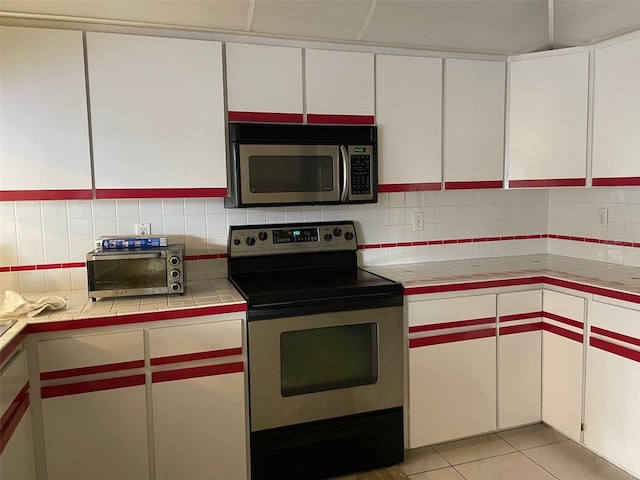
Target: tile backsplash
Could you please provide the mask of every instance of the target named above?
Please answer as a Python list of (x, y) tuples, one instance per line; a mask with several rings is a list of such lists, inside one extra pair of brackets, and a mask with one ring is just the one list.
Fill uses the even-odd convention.
[[(367, 246), (359, 252), (361, 265), (380, 265), (542, 253), (552, 253), (640, 266), (640, 249), (613, 242), (640, 242), (640, 188), (605, 188), (599, 189), (516, 190), (486, 190), (418, 192), (380, 194), (378, 203), (373, 205), (235, 209), (225, 209), (220, 198), (15, 202), (0, 202), (0, 292), (9, 289), (25, 292), (55, 291), (86, 287), (86, 269), (75, 264), (84, 262), (85, 254), (92, 249), (95, 238), (105, 234), (134, 234), (136, 223), (151, 223), (151, 234), (165, 234), (172, 243), (186, 243), (187, 255), (209, 258), (189, 261), (186, 274), (192, 279), (226, 277), (226, 262), (225, 258), (210, 258), (226, 252), (227, 233), (229, 225), (307, 221), (356, 220), (358, 229), (359, 244)], [(596, 208), (608, 208), (608, 227), (597, 226)], [(413, 214), (421, 211), (424, 218), (424, 230), (413, 230)], [(546, 238), (550, 236), (577, 237), (573, 239)]]

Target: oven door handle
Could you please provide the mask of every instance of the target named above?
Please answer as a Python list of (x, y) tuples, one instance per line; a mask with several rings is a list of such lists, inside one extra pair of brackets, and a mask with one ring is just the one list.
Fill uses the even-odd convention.
[(140, 259), (159, 258), (163, 255), (159, 251), (154, 253), (127, 254), (123, 255), (124, 254), (105, 254), (91, 255), (89, 260), (93, 261), (104, 260), (119, 260)]
[(340, 149), (342, 162), (343, 176), (343, 180), (341, 196), (341, 202), (344, 203), (347, 201), (349, 192), (348, 189), (349, 185), (350, 173), (348, 158), (348, 151), (346, 145), (340, 145)]

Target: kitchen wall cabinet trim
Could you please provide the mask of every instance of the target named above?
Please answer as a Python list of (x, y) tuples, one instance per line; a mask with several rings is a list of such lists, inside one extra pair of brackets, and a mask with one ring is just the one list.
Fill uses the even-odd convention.
[(447, 190), (478, 189), (501, 189), (503, 186), (503, 180), (480, 180), (476, 181), (444, 181), (444, 189)]
[(4, 190), (0, 191), (0, 201), (36, 201), (59, 200), (89, 200), (93, 199), (93, 190), (89, 189), (85, 190), (74, 190), (71, 189), (67, 190)]
[(256, 112), (236, 111), (228, 111), (228, 120), (231, 122), (245, 122), (268, 123), (303, 123), (304, 119), (304, 116), (301, 112), (300, 114), (292, 113)]
[(380, 184), (378, 187), (378, 191), (381, 193), (412, 192), (413, 191), (437, 191), (442, 189), (442, 185), (441, 182), (429, 182), (427, 183), (418, 183), (396, 184)]
[(172, 198), (217, 197), (223, 198), (227, 196), (227, 188), (166, 188), (156, 189), (152, 188), (146, 189), (138, 189), (134, 188), (130, 189), (96, 189), (96, 199), (134, 199), (139, 198), (143, 199), (152, 198)]
[(563, 187), (582, 187), (586, 186), (586, 178), (560, 178), (558, 179), (548, 179), (526, 180), (509, 180), (508, 184), (510, 188), (540, 188)]
[(307, 116), (307, 122), (311, 124), (340, 124), (371, 125), (375, 124), (375, 117), (372, 115), (351, 115), (321, 114), (313, 114), (309, 113)]

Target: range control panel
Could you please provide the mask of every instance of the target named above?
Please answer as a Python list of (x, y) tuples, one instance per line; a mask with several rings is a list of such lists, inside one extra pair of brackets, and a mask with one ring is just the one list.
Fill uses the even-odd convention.
[(294, 253), (301, 252), (353, 250), (357, 250), (357, 242), (355, 226), (351, 221), (334, 222), (301, 223), (291, 224), (235, 226), (230, 227), (228, 251), (230, 257)]

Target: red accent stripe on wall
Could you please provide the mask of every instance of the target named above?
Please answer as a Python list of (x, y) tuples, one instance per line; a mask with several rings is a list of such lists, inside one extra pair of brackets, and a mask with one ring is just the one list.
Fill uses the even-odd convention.
[(622, 346), (610, 343), (600, 339), (595, 338), (591, 338), (589, 344), (593, 347), (632, 360), (636, 362), (640, 362), (640, 351), (633, 350)]
[(551, 324), (543, 323), (542, 328), (543, 330), (569, 339), (575, 341), (579, 343), (583, 343), (583, 335)]
[(375, 123), (375, 117), (372, 115), (344, 115), (322, 114), (307, 114), (307, 122), (311, 124), (349, 124), (372, 125)]
[(543, 322), (536, 322), (534, 323), (525, 324), (519, 325), (513, 325), (499, 328), (499, 335), (507, 335), (521, 333), (536, 331), (542, 330), (543, 326)]
[(494, 317), (487, 317), (485, 318), (471, 319), (467, 320), (459, 321), (446, 322), (434, 324), (413, 326), (409, 327), (409, 333), (413, 333), (446, 329), (451, 328), (457, 328), (461, 327), (494, 323), (497, 319)]
[(539, 318), (543, 316), (543, 311), (538, 311), (534, 312), (530, 312), (507, 315), (499, 316), (499, 322), (502, 323), (535, 318)]
[(228, 111), (228, 120), (231, 122), (257, 122), (280, 123), (303, 123), (303, 113), (286, 113), (264, 112)]
[(2, 454), (4, 450), (16, 429), (30, 405), (30, 400), (28, 394), (14, 412), (13, 416), (5, 423), (2, 424), (2, 428), (0, 430), (0, 454)]
[(580, 329), (584, 328), (583, 322), (578, 321), (549, 312), (544, 311), (543, 316), (548, 319), (560, 322), (574, 327)]
[(409, 340), (409, 348), (415, 348), (434, 345), (477, 339), (490, 337), (494, 337), (496, 333), (495, 327), (490, 329), (484, 329), (450, 334), (446, 334), (427, 337), (414, 338)]
[(138, 360), (134, 361), (121, 362), (69, 369), (45, 372), (40, 373), (40, 377), (42, 381), (57, 379), (75, 377), (79, 376), (103, 373), (120, 371), (138, 368), (144, 368), (144, 360)]
[(43, 399), (55, 397), (71, 395), (108, 390), (137, 386), (141, 386), (145, 384), (145, 374), (136, 375), (97, 380), (60, 385), (46, 386), (41, 388), (41, 396)]
[(90, 200), (94, 197), (91, 189), (71, 189), (69, 190), (4, 190), (0, 191), (0, 201), (35, 201), (58, 200)]
[(536, 283), (544, 283), (545, 277), (539, 276), (534, 277), (497, 280), (492, 280), (472, 282), (465, 282), (453, 284), (441, 285), (443, 284), (417, 287), (404, 287), (404, 295), (410, 295), (447, 292), (487, 288), (494, 288), (510, 286), (535, 284)]
[(434, 191), (441, 190), (442, 186), (441, 182), (430, 182), (428, 183), (413, 183), (391, 184), (380, 184), (378, 187), (378, 192), (383, 193), (410, 192), (413, 191)]
[(231, 348), (185, 354), (167, 356), (152, 358), (151, 363), (152, 366), (186, 362), (231, 356), (242, 355), (242, 350), (241, 346), (236, 348)]
[(130, 189), (96, 189), (96, 199), (108, 199), (131, 198), (137, 199), (142, 198), (182, 198), (205, 197), (221, 197), (223, 198), (227, 196), (227, 188), (153, 188), (143, 189), (132, 188)]
[(475, 189), (499, 189), (503, 187), (503, 180), (488, 180), (486, 181), (467, 181), (445, 182), (445, 190)]
[(233, 363), (190, 368), (174, 370), (154, 372), (152, 374), (152, 382), (155, 383), (203, 377), (243, 372), (244, 370), (244, 366), (243, 362), (235, 362)]
[(592, 183), (593, 186), (611, 187), (616, 186), (640, 186), (640, 177), (604, 177), (600, 178), (593, 178)]
[(622, 334), (605, 329), (596, 326), (592, 326), (591, 331), (592, 333), (600, 335), (609, 337), (613, 339), (629, 343), (633, 345), (640, 346), (640, 339)]
[(564, 179), (549, 179), (527, 180), (510, 180), (508, 183), (510, 188), (536, 188), (559, 187), (577, 187), (586, 186), (586, 178), (566, 178)]

